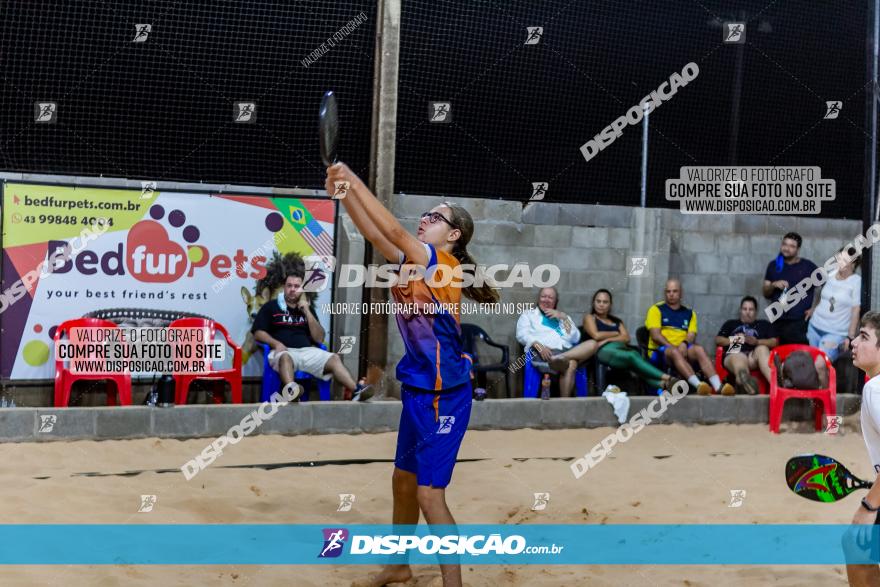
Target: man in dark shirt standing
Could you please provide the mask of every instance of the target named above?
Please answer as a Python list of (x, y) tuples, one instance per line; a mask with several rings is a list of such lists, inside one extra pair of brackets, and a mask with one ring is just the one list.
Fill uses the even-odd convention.
[[(789, 232), (783, 237), (779, 256), (769, 263), (765, 272), (763, 287), (763, 296), (772, 302), (781, 301), (784, 307), (785, 295), (791, 295), (794, 287), (805, 278), (809, 277), (818, 268), (812, 261), (798, 257), (803, 238), (794, 232)], [(815, 290), (811, 289), (799, 302), (781, 316), (774, 324), (775, 330), (781, 344), (808, 344), (807, 334), (807, 321), (812, 311)]]
[(720, 329), (715, 340), (717, 345), (725, 348), (723, 364), (727, 370), (735, 375), (736, 387), (740, 393), (757, 394), (759, 390), (758, 382), (749, 374), (751, 370), (758, 368), (766, 379), (770, 381), (769, 355), (771, 349), (777, 345), (778, 341), (773, 332), (771, 324), (765, 320), (756, 320), (757, 310), (757, 300), (751, 296), (746, 296), (741, 301), (738, 320), (728, 320)]
[(302, 390), (294, 381), (294, 374), (297, 370), (306, 372), (315, 377), (327, 381), (333, 376), (352, 394), (352, 401), (366, 401), (372, 394), (368, 387), (355, 381), (337, 354), (316, 347), (325, 338), (325, 331), (312, 311), (307, 296), (303, 291), (303, 273), (293, 272), (286, 276), (283, 293), (275, 300), (268, 301), (261, 307), (254, 321), (252, 331), (256, 340), (269, 345), (271, 349), (268, 359), (272, 368), (277, 371), (288, 393), (295, 398), (299, 396)]

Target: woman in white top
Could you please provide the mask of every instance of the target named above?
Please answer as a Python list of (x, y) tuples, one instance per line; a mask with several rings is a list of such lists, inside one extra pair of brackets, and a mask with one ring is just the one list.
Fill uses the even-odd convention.
[(811, 346), (821, 349), (833, 364), (841, 353), (849, 349), (851, 338), (855, 337), (859, 330), (861, 290), (861, 277), (855, 272), (861, 261), (860, 256), (844, 255), (842, 249), (836, 253), (837, 268), (829, 273), (828, 278), (821, 290), (818, 304), (806, 312), (809, 319), (807, 336)]
[(525, 311), (518, 319), (516, 330), (516, 338), (528, 353), (532, 353), (548, 363), (552, 369), (560, 374), (560, 396), (569, 397), (574, 386), (575, 374), (579, 362), (586, 360), (597, 351), (597, 343), (592, 339), (579, 344), (580, 334), (573, 320), (563, 312), (558, 310), (558, 293), (555, 287), (547, 287), (540, 290), (537, 306)]

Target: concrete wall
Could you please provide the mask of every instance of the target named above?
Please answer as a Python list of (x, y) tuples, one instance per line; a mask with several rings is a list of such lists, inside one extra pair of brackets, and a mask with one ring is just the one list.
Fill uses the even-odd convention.
[[(139, 407), (41, 408), (0, 409), (0, 442), (64, 441), (84, 439), (106, 440), (154, 437), (173, 438), (219, 437), (256, 409), (255, 405), (225, 405), (161, 407)], [(581, 399), (556, 399), (549, 401), (517, 399), (475, 402), (468, 428), (485, 430), (533, 428), (540, 429), (616, 427), (617, 423), (609, 403), (603, 397)], [(397, 430), (401, 409), (400, 401), (367, 402), (309, 402), (281, 407), (276, 414), (254, 430), (253, 434), (278, 434), (282, 435), (385, 432)], [(654, 424), (767, 424), (769, 396), (704, 397), (689, 396), (672, 405)], [(812, 430), (813, 412), (810, 401), (793, 399), (786, 403), (783, 415), (783, 433), (793, 427), (800, 431)], [(856, 395), (840, 394), (837, 398), (837, 414), (849, 417), (841, 430), (858, 430), (858, 415), (861, 397)], [(642, 396), (631, 398), (629, 418), (658, 398)], [(584, 451), (590, 447), (576, 447)]]
[[(697, 311), (699, 327), (698, 342), (714, 352), (714, 337), (724, 320), (736, 317), (741, 297), (748, 294), (758, 297), (761, 311), (767, 305), (760, 291), (766, 265), (777, 256), (782, 235), (791, 230), (800, 233), (805, 241), (800, 253), (819, 265), (860, 232), (861, 221), (803, 217), (726, 215), (683, 215), (677, 210), (590, 205), (531, 203), (523, 207), (522, 203), (487, 199), (459, 199), (476, 220), (475, 235), (469, 249), (480, 264), (527, 262), (532, 267), (548, 262), (560, 266), (560, 308), (580, 323), (595, 290), (604, 287), (614, 294), (614, 313), (624, 320), (634, 339), (636, 328), (643, 324), (647, 307), (663, 298), (663, 284), (668, 277), (677, 276), (682, 280), (685, 304)], [(485, 329), (494, 340), (510, 345), (512, 361), (522, 352), (515, 338), (516, 314), (466, 316), (463, 321), (476, 323)], [(449, 198), (408, 195), (396, 195), (393, 210), (407, 228), (416, 228), (418, 215)], [(403, 344), (393, 319), (389, 324), (389, 365), (393, 367), (403, 354)], [(515, 287), (502, 290), (503, 302), (530, 302), (536, 299), (537, 291)], [(642, 277), (628, 276), (631, 256), (649, 256), (649, 269)], [(489, 395), (501, 395), (504, 386), (490, 385)], [(519, 387), (521, 375), (513, 378)]]
[[(725, 215), (682, 215), (676, 210), (593, 205), (534, 203), (524, 206), (518, 202), (483, 199), (459, 199), (476, 220), (475, 235), (468, 249), (483, 264), (526, 262), (532, 267), (548, 262), (561, 268), (560, 307), (580, 323), (595, 290), (604, 286), (614, 294), (614, 312), (624, 320), (633, 335), (650, 305), (662, 299), (663, 282), (670, 276), (679, 276), (683, 282), (685, 304), (697, 310), (699, 321), (698, 341), (709, 350), (714, 349), (713, 338), (723, 321), (736, 316), (740, 298), (748, 293), (757, 297), (762, 309), (767, 305), (760, 294), (764, 270), (777, 253), (782, 235), (794, 229), (804, 237), (802, 255), (820, 264), (860, 232), (861, 221), (800, 217)], [(494, 340), (510, 346), (512, 362), (523, 352), (514, 337), (517, 314), (468, 315), (463, 320), (481, 325)], [(337, 263), (363, 263), (364, 240), (344, 211), (338, 220)], [(393, 211), (406, 227), (415, 230), (419, 215), (448, 198), (397, 194), (393, 199)], [(357, 377), (361, 314), (335, 315), (330, 349), (337, 350), (341, 335), (358, 335), (356, 347), (342, 360)], [(19, 385), (3, 389), (7, 397), (15, 397), (17, 405), (51, 405), (51, 382), (37, 386)], [(389, 396), (398, 395), (393, 369), (403, 354), (403, 344), (393, 318), (388, 323), (389, 357), (385, 382)], [(536, 290), (515, 287), (502, 290), (502, 302), (524, 303), (536, 301)], [(628, 276), (631, 256), (649, 256), (649, 269), (642, 277)], [(335, 301), (361, 303), (362, 288), (336, 288)], [(500, 379), (489, 383), (489, 397), (504, 394)], [(513, 376), (514, 395), (520, 394), (521, 374)]]
[[(364, 259), (365, 242), (348, 215), (342, 213), (337, 224), (337, 264), (362, 264)], [(341, 356), (344, 364), (354, 376), (358, 377), (358, 366), (361, 338), (359, 334), (361, 325), (361, 316), (357, 314), (333, 314), (333, 334), (329, 348), (334, 351), (339, 349), (340, 335), (357, 336), (355, 345), (351, 352)], [(362, 288), (350, 288), (336, 287), (334, 298), (334, 303), (361, 303)], [(334, 385), (334, 397), (341, 397), (341, 391), (338, 385)]]

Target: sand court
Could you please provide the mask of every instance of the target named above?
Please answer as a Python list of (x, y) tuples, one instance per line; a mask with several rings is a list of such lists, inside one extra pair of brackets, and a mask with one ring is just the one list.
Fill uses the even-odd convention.
[[(818, 504), (797, 498), (784, 484), (783, 465), (791, 455), (812, 452), (834, 455), (862, 477), (868, 474), (861, 435), (847, 426), (839, 436), (798, 432), (809, 429), (806, 422), (771, 438), (765, 425), (649, 426), (576, 481), (568, 465), (613, 429), (560, 430), (470, 431), (465, 440), (447, 497), (459, 523), (524, 524), (695, 524), (848, 523), (857, 502)], [(394, 452), (395, 433), (378, 434), (303, 436), (255, 436), (244, 439), (188, 483), (180, 472), (152, 472), (177, 468), (208, 444), (211, 439), (173, 440), (161, 439), (4, 444), (0, 448), (0, 492), (7, 524), (390, 524), (390, 462)], [(462, 570), (469, 585), (757, 585), (846, 585), (844, 566), (563, 566), (541, 565), (499, 566), (467, 565)], [(7, 566), (3, 585), (279, 585), (347, 585), (375, 570), (373, 566), (257, 566), (253, 565), (197, 566)], [(412, 585), (428, 585), (440, 575), (437, 567), (415, 566)], [(143, 494), (157, 496), (151, 512), (138, 512)], [(545, 509), (534, 511), (535, 493), (550, 493)], [(341, 493), (355, 495), (350, 511), (339, 511)], [(245, 465), (315, 462), (316, 466), (249, 467)], [(740, 507), (730, 507), (732, 490), (746, 491)], [(356, 461), (350, 464), (320, 465), (326, 461)]]

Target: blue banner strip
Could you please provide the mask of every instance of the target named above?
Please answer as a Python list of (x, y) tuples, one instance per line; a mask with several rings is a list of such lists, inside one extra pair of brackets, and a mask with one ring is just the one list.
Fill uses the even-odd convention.
[(467, 564), (543, 564), (587, 565), (600, 564), (698, 565), (709, 564), (766, 565), (880, 564), (880, 526), (822, 525), (485, 525), (434, 526), (348, 525), (344, 526), (248, 524), (237, 525), (30, 525), (0, 525), (0, 564), (173, 564), (190, 565), (223, 564), (297, 565), (304, 564), (378, 564), (407, 562), (414, 564), (456, 563)]

